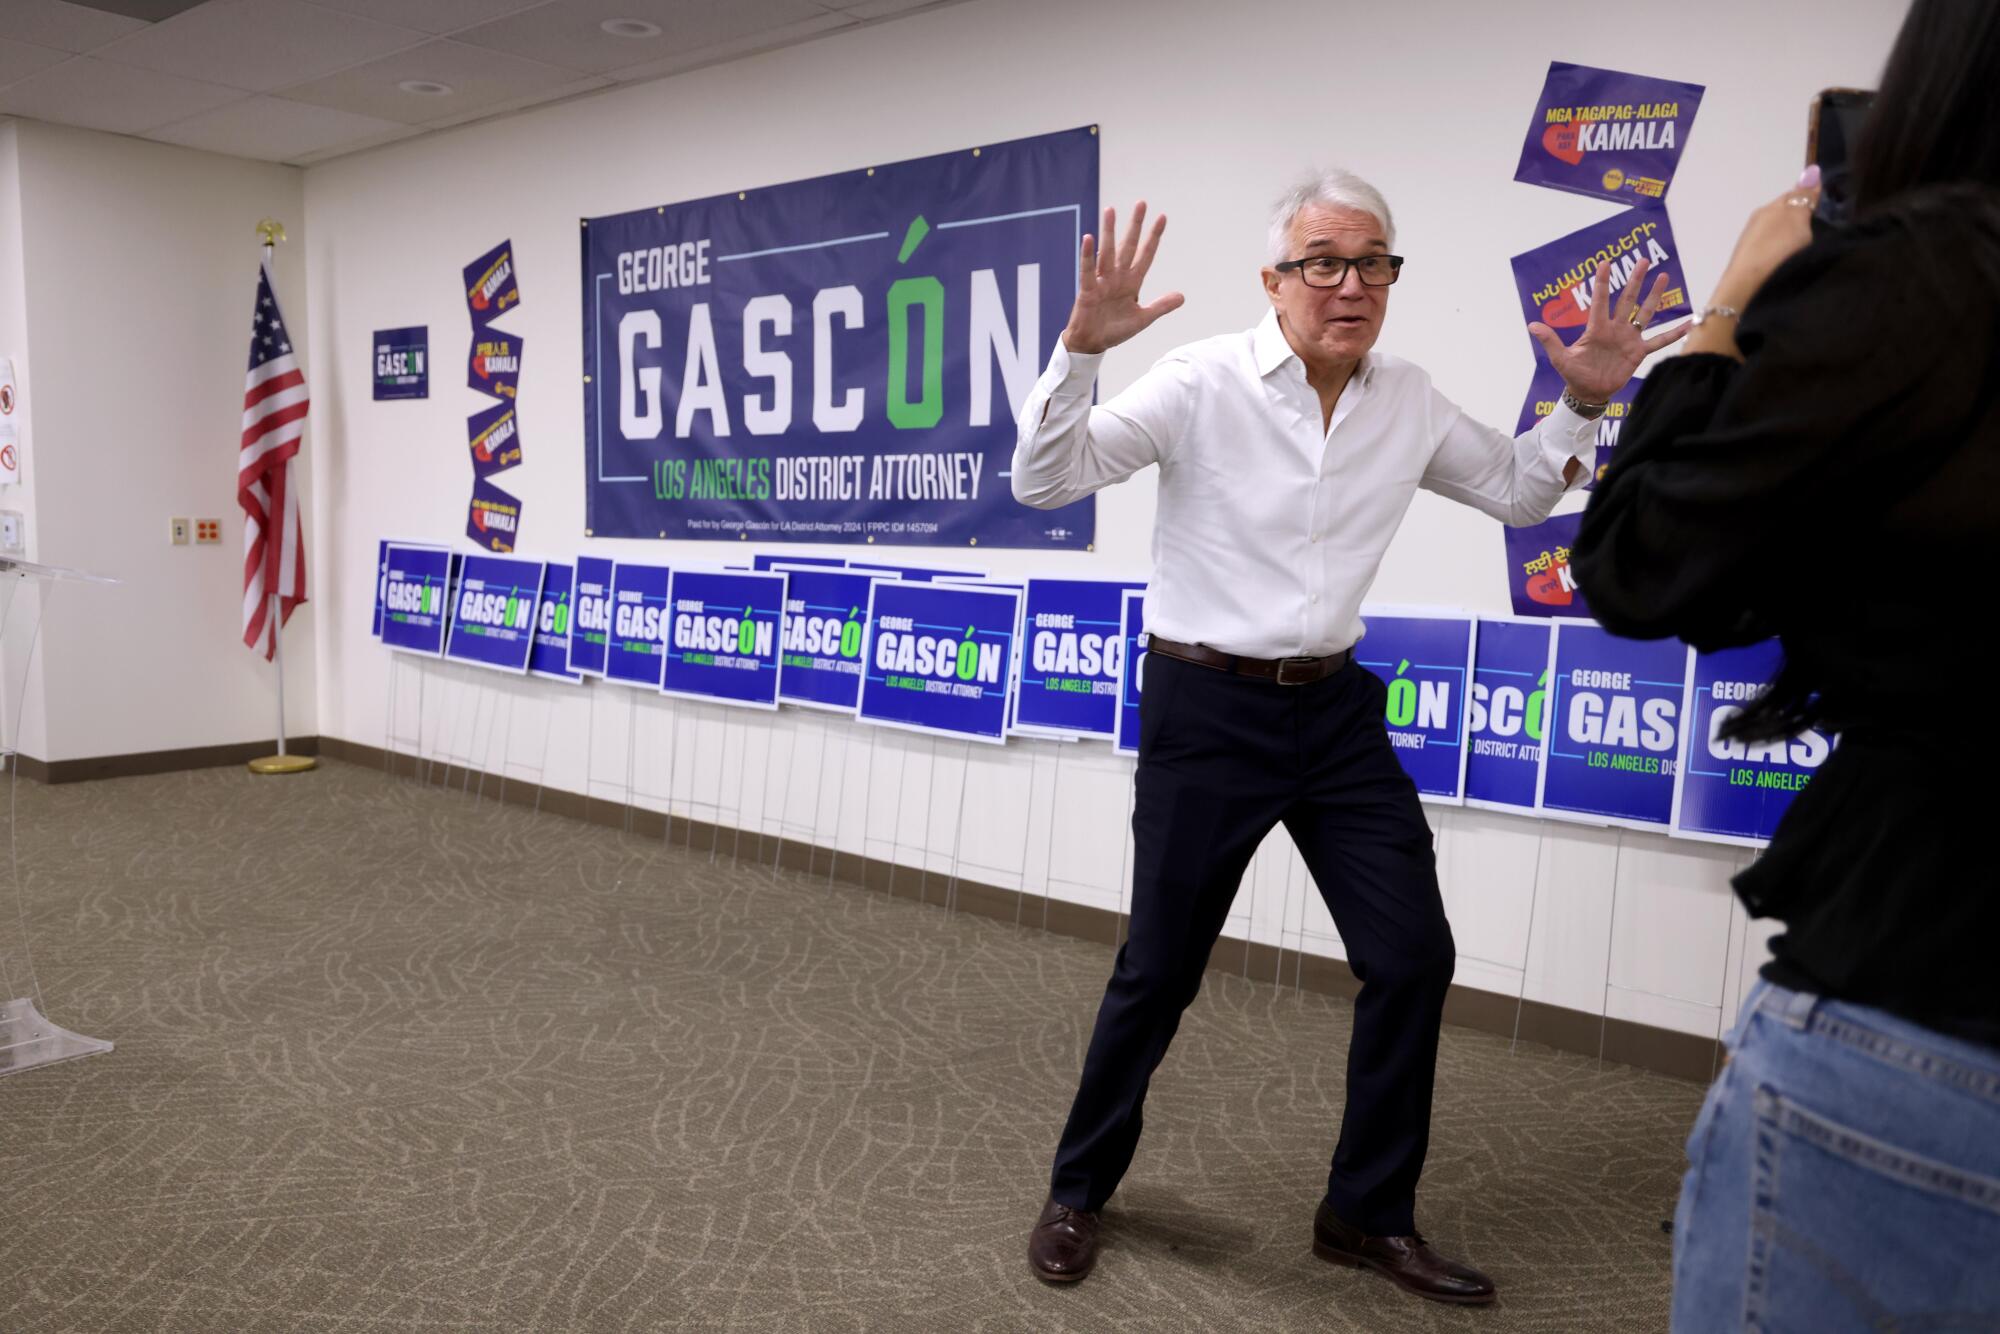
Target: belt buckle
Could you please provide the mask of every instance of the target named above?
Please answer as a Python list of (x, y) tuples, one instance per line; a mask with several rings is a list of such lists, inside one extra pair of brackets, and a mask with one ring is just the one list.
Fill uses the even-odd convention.
[[(1319, 659), (1314, 657), (1296, 656), (1277, 660), (1275, 680), (1277, 684), (1292, 686), (1308, 684), (1317, 678), (1306, 673), (1317, 666)], [(1300, 674), (1295, 676), (1288, 673), (1288, 669), (1295, 666), (1300, 668)]]

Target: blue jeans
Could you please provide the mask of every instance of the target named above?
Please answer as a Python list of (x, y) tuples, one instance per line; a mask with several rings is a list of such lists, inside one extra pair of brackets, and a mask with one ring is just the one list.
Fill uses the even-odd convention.
[(1732, 1059), (1708, 1095), (1687, 1144), (1688, 1164), (1675, 1221), (1672, 1329), (1678, 1334), (1744, 1330), (1772, 1334), (1839, 1334), (1843, 1331), (2000, 1331), (2000, 1051), (1951, 1038), (1877, 1010), (1759, 983), (1746, 1002), (1730, 1041)]

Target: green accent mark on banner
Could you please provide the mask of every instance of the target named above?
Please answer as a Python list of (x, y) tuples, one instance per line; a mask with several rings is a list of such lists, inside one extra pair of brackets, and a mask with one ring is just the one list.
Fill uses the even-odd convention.
[(906, 263), (930, 231), (930, 225), (922, 215), (918, 215), (909, 225), (898, 256), (898, 264)]

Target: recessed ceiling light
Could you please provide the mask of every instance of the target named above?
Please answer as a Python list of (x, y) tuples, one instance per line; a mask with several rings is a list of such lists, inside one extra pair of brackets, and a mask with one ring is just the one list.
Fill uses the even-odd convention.
[(449, 85), (436, 81), (413, 79), (400, 82), (398, 86), (402, 91), (423, 96), (440, 96), (449, 95), (453, 90)]
[(624, 18), (606, 20), (600, 24), (601, 31), (613, 36), (627, 38), (648, 38), (660, 35), (662, 30), (659, 25), (645, 20)]

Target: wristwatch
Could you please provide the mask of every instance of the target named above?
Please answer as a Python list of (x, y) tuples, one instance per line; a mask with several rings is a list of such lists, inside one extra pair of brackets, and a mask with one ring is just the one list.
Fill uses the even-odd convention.
[(1586, 419), (1595, 419), (1603, 415), (1608, 407), (1608, 402), (1587, 403), (1575, 396), (1569, 389), (1565, 388), (1561, 396), (1562, 404), (1578, 415)]

